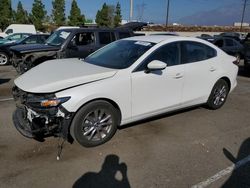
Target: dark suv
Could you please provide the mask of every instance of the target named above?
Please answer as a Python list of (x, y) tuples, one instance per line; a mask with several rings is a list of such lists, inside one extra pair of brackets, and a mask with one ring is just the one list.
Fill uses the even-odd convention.
[(49, 36), (48, 34), (32, 34), (23, 39), (15, 41), (10, 43), (0, 44), (0, 66), (9, 64), (9, 61), (11, 53), (10, 48), (13, 46), (21, 45), (32, 44), (41, 44), (45, 43), (45, 42)]
[(107, 44), (119, 39), (130, 37), (134, 34), (132, 31), (125, 29), (111, 29), (89, 28), (81, 28), (77, 29), (65, 29), (59, 30), (52, 34), (47, 40), (45, 44), (24, 45), (20, 45), (11, 47), (12, 55), (12, 63), (16, 70), (21, 74), (25, 72), (35, 66), (47, 60), (59, 58), (85, 58), (91, 53), (102, 47)]

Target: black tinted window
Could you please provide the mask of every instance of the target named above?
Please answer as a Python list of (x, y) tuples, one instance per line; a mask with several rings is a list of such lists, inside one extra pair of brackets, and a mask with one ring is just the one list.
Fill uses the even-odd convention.
[(45, 42), (48, 38), (50, 36), (45, 35), (43, 36), (39, 36), (38, 39), (38, 43), (45, 43)]
[(115, 40), (114, 32), (113, 34), (112, 32), (112, 36), (110, 32), (99, 32), (99, 36), (100, 44), (108, 44)]
[(189, 63), (201, 61), (209, 59), (214, 57), (217, 55), (215, 50), (212, 48), (204, 44), (196, 42), (183, 42), (182, 49), (182, 63)]
[(225, 42), (226, 46), (234, 46), (234, 44), (233, 40), (229, 39), (225, 39)]
[(88, 45), (94, 43), (94, 33), (92, 32), (83, 32), (85, 33), (80, 33), (76, 34), (74, 38), (73, 37), (73, 41), (77, 46)]
[(115, 37), (115, 36), (114, 32), (109, 33), (111, 34), (111, 40), (112, 42), (116, 40)]
[(223, 47), (224, 43), (225, 42), (221, 39), (222, 40), (217, 40), (214, 44), (220, 48)]
[(24, 43), (27, 44), (33, 44), (37, 43), (37, 36), (31, 36), (25, 40)]
[(169, 66), (179, 65), (180, 61), (179, 44), (177, 43), (171, 43), (159, 48), (155, 51), (154, 50), (153, 54), (148, 57), (136, 71), (141, 71), (146, 69), (148, 64), (149, 63), (154, 60), (158, 60), (166, 63), (168, 67)]
[(119, 38), (121, 39), (130, 37), (130, 33), (128, 32), (119, 32)]

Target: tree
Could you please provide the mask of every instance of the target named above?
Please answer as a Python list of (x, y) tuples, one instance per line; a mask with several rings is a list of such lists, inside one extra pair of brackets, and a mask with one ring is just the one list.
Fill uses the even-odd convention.
[(0, 0), (0, 28), (3, 30), (10, 24), (12, 23), (12, 15), (11, 0)]
[(111, 27), (112, 21), (111, 19), (110, 21), (110, 10), (109, 5), (108, 7), (106, 3), (104, 3), (101, 10), (98, 10), (97, 14), (96, 15), (96, 22), (98, 26)]
[(85, 16), (81, 14), (81, 11), (77, 4), (76, 0), (73, 0), (71, 6), (70, 15), (68, 17), (69, 21), (68, 24), (72, 26), (80, 26), (84, 24), (85, 20)]
[(25, 24), (29, 23), (28, 14), (26, 10), (24, 10), (22, 4), (20, 0), (18, 3), (16, 12), (13, 13), (13, 17), (14, 21), (15, 22), (19, 24)]
[(42, 2), (41, 0), (34, 0), (32, 7), (32, 10), (30, 15), (30, 19), (31, 19), (33, 24), (35, 25), (36, 29), (40, 31), (44, 31), (45, 28), (43, 24), (45, 21), (47, 17), (47, 11), (45, 10), (45, 6)]
[(65, 23), (66, 18), (65, 17), (65, 0), (53, 0), (52, 3), (53, 8), (52, 13), (52, 19), (54, 23), (58, 26), (64, 25)]
[(114, 26), (117, 27), (121, 24), (122, 19), (121, 10), (121, 6), (119, 2), (118, 2), (116, 6), (115, 14), (114, 19)]

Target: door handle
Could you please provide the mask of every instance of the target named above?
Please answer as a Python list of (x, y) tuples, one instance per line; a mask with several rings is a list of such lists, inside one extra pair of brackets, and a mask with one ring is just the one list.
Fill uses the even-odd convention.
[(183, 77), (183, 74), (181, 73), (177, 73), (175, 76), (176, 79), (179, 79)]
[(216, 71), (216, 68), (215, 67), (211, 67), (210, 70), (210, 72), (212, 72)]

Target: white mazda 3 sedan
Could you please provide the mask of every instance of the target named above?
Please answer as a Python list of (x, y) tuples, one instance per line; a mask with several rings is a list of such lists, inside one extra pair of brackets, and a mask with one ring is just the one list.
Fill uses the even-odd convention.
[(171, 36), (141, 36), (120, 40), (112, 43), (93, 53), (84, 60), (76, 59), (66, 59), (47, 61), (32, 69), (15, 80), (15, 85), (13, 93), (18, 108), (13, 114), (14, 125), (22, 135), (41, 141), (50, 136), (61, 137), (70, 142), (75, 140), (83, 146), (92, 147), (105, 143), (115, 134), (117, 127), (140, 120), (171, 111), (205, 103), (211, 109), (217, 109), (223, 106), (229, 93), (236, 87), (237, 83), (236, 79), (239, 68), (234, 64), (235, 58), (228, 55), (212, 44), (201, 39)]

